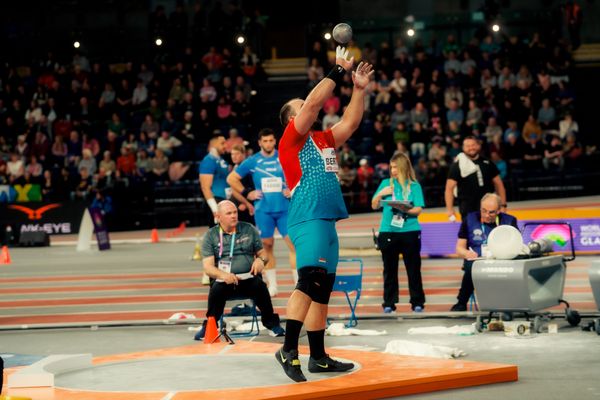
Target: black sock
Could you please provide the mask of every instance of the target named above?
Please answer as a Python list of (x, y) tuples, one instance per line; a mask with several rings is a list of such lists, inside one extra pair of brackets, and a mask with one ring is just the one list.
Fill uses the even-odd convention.
[(317, 360), (322, 358), (326, 356), (325, 348), (324, 343), (325, 329), (317, 331), (307, 331), (310, 349), (310, 355), (313, 359)]
[(283, 350), (287, 352), (294, 349), (297, 350), (298, 348), (298, 343), (300, 332), (303, 326), (303, 322), (298, 320), (288, 319), (286, 322), (286, 329), (285, 327), (286, 332), (284, 341)]

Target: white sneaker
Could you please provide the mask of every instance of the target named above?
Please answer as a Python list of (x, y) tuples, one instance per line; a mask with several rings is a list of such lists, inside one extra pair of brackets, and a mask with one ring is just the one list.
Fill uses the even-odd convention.
[(270, 297), (274, 297), (277, 296), (278, 292), (278, 288), (275, 286), (269, 286), (268, 289), (270, 296)]
[(201, 280), (202, 285), (210, 285), (210, 278), (205, 272), (202, 277), (202, 282)]

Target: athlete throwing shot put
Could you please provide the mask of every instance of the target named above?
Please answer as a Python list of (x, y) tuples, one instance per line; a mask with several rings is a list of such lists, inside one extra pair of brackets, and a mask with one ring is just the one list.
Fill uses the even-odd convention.
[(288, 215), (288, 233), (296, 249), (298, 274), (298, 282), (287, 304), (286, 336), (283, 347), (274, 354), (287, 375), (296, 382), (306, 381), (298, 356), (298, 340), (302, 325), (306, 325), (310, 349), (310, 355), (308, 368), (311, 373), (328, 372), (343, 372), (353, 368), (354, 364), (341, 362), (330, 358), (325, 351), (324, 338), (329, 299), (333, 287), (339, 255), (339, 243), (335, 225), (337, 221), (348, 217), (337, 176), (336, 149), (346, 142), (358, 127), (363, 117), (365, 89), (373, 72), (371, 64), (361, 62), (351, 76), (354, 86), (350, 102), (340, 121), (327, 131), (314, 130), (320, 109), (347, 72), (353, 70), (354, 58), (348, 59), (347, 49), (338, 46), (336, 50), (336, 65), (329, 73), (309, 94), (306, 99), (291, 99), (280, 110), (280, 122), (286, 127), (279, 146), (279, 156), (286, 180), (292, 194)]
[(274, 249), (274, 233), (276, 226), (289, 248), (290, 265), (293, 269), (294, 282), (297, 282), (296, 257), (295, 251), (287, 232), (287, 223), (289, 200), (291, 193), (285, 182), (285, 178), (278, 157), (275, 133), (272, 129), (264, 128), (258, 133), (258, 141), (261, 151), (241, 163), (237, 169), (229, 174), (226, 180), (234, 192), (245, 193), (246, 189), (242, 183), (242, 179), (250, 173), (256, 190), (250, 191), (246, 197), (250, 200), (255, 202), (255, 220), (268, 260), (265, 271), (267, 277), (269, 292), (272, 298), (278, 294), (278, 287), (276, 277)]

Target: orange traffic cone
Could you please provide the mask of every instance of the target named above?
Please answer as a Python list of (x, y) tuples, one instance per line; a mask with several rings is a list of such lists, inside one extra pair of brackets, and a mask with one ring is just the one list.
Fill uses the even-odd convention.
[(5, 265), (11, 264), (11, 260), (8, 248), (5, 244), (2, 248), (0, 255), (0, 264), (7, 264)]
[(213, 316), (209, 317), (208, 318), (204, 339), (204, 344), (209, 344), (220, 341), (218, 338), (219, 335), (215, 319)]
[(157, 243), (159, 242), (159, 238), (157, 229), (155, 227), (151, 232), (151, 243)]
[(177, 236), (184, 232), (186, 228), (186, 222), (182, 222), (179, 226), (172, 231), (168, 233), (167, 232), (167, 237), (169, 238)]

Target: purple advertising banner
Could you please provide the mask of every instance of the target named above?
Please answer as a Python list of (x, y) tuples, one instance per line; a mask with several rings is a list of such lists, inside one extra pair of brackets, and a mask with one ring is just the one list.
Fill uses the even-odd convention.
[[(459, 223), (445, 223), (421, 223), (422, 233), (422, 253), (431, 256), (446, 256), (455, 253)], [(532, 241), (544, 238), (554, 242), (554, 251), (570, 251), (571, 247), (569, 229), (567, 225), (559, 224), (547, 224), (540, 220), (532, 221), (524, 220), (518, 224), (523, 234), (523, 242), (526, 244)], [(566, 219), (555, 222), (568, 222), (572, 228), (575, 251), (600, 252), (600, 219), (596, 218), (589, 219)], [(539, 222), (544, 224), (536, 225), (529, 225), (523, 229), (524, 224), (534, 222)]]
[(110, 243), (108, 230), (105, 223), (103, 213), (101, 209), (97, 208), (89, 208), (90, 215), (92, 220), (99, 250), (108, 250), (111, 248)]

